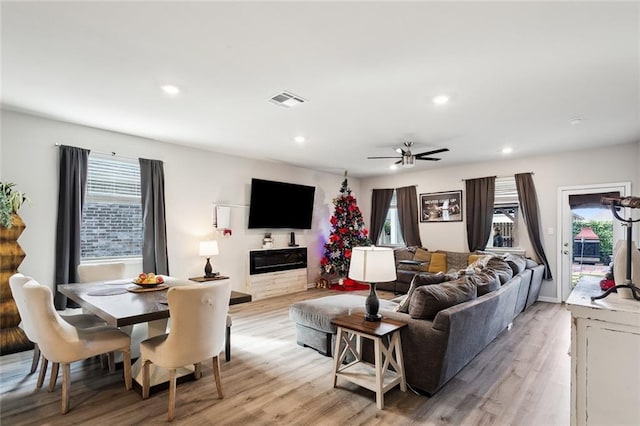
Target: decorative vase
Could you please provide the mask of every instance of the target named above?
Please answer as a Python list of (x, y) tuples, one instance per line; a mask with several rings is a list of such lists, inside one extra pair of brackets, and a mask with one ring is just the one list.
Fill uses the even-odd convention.
[(12, 227), (8, 228), (0, 227), (0, 257), (2, 260), (0, 267), (0, 354), (6, 354), (28, 350), (33, 348), (33, 343), (29, 341), (23, 331), (18, 326), (21, 321), (19, 313), (11, 292), (9, 281), (10, 276), (18, 272), (18, 268), (26, 255), (18, 243), (17, 240), (24, 230), (26, 226), (17, 214), (12, 214)]
[[(615, 284), (620, 285), (626, 284), (627, 258), (627, 241), (619, 241), (617, 242), (613, 261), (614, 263), (613, 271)], [(640, 253), (634, 240), (631, 245), (632, 254), (631, 255), (632, 272), (631, 279), (632, 283), (636, 286), (640, 286)], [(634, 299), (632, 290), (624, 288), (620, 288), (616, 291), (621, 298), (630, 299)]]

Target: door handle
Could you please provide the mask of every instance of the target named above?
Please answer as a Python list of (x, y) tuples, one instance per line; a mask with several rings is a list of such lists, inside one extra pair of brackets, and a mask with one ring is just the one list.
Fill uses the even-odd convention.
[(568, 255), (569, 253), (569, 251), (568, 250), (564, 250), (563, 253), (563, 254)]

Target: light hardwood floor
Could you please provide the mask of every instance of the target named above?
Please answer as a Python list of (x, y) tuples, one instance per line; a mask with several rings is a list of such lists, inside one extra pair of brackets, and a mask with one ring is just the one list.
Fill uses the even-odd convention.
[[(570, 316), (563, 305), (538, 302), (515, 320), (512, 329), (504, 332), (432, 398), (394, 389), (385, 394), (385, 410), (376, 409), (374, 393), (339, 380), (337, 389), (331, 387), (332, 360), (310, 349), (296, 345), (294, 324), (288, 319), (288, 307), (292, 302), (337, 293), (329, 290), (313, 289), (305, 292), (234, 306), (229, 309), (233, 316), (231, 361), (220, 363), (225, 399), (218, 400), (210, 364), (203, 364), (203, 379), (179, 384), (174, 424), (187, 425), (290, 425), (407, 425), (411, 424), (442, 425), (569, 425), (570, 360), (567, 354), (570, 342)], [(166, 424), (168, 395), (166, 390), (153, 395), (144, 401), (136, 391), (125, 391), (121, 371), (111, 374), (100, 368), (99, 359), (72, 364), (71, 409), (67, 415), (60, 414), (60, 379), (54, 393), (35, 389), (37, 374), (28, 375), (32, 355), (30, 351), (0, 357), (0, 424), (5, 425), (119, 425)], [(382, 297), (390, 297), (388, 293), (380, 292)]]

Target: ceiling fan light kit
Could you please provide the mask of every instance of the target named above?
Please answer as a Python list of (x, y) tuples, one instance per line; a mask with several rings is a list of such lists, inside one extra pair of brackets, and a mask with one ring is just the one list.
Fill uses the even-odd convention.
[(413, 142), (408, 141), (403, 143), (406, 149), (399, 148), (395, 148), (395, 151), (402, 155), (399, 157), (366, 157), (369, 159), (399, 159), (393, 165), (400, 165), (404, 168), (410, 168), (415, 166), (415, 160), (438, 161), (441, 159), (439, 158), (428, 157), (434, 154), (450, 151), (448, 148), (444, 148), (421, 153), (417, 154), (412, 154), (411, 149)]

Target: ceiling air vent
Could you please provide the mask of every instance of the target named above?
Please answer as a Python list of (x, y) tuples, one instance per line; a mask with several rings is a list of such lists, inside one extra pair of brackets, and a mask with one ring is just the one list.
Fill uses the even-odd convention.
[(275, 95), (268, 100), (270, 102), (279, 106), (286, 108), (295, 107), (307, 101), (300, 97), (289, 92), (282, 92)]

